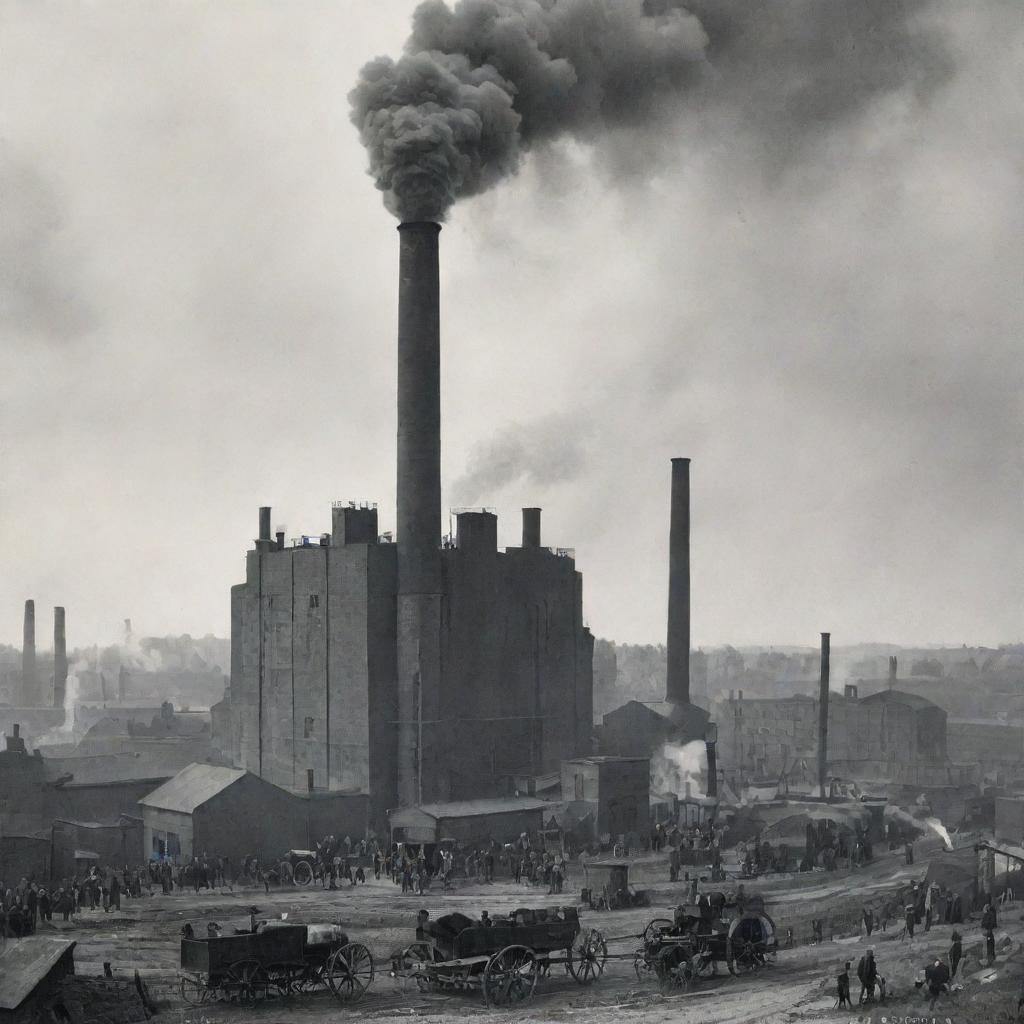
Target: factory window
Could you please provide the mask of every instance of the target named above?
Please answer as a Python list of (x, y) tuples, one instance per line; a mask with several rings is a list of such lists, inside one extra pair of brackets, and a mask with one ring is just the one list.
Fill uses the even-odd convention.
[(312, 736), (314, 725), (314, 721), (313, 717), (305, 717), (304, 722), (304, 738), (308, 739)]
[(310, 609), (314, 609), (319, 608), (319, 594), (311, 594), (309, 600), (309, 605)]

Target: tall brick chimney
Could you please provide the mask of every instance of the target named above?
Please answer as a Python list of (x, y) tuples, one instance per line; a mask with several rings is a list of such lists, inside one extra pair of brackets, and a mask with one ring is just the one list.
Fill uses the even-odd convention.
[(54, 610), (54, 677), (53, 706), (60, 709), (64, 706), (68, 673), (65, 611), (64, 607), (56, 606)]
[(30, 599), (25, 601), (24, 612), (22, 666), (22, 695), (21, 702), (23, 706), (32, 707), (40, 706), (40, 698), (37, 675), (35, 633), (35, 612), (34, 601)]
[(818, 780), (821, 798), (828, 798), (827, 780), (827, 749), (829, 700), (830, 692), (830, 633), (822, 632), (821, 637), (821, 651), (819, 693)]
[(669, 593), (668, 600), (666, 700), (675, 703), (689, 703), (690, 604), (690, 531), (689, 458), (673, 458), (672, 467), (669, 560)]
[(398, 394), (397, 425), (397, 544), (398, 578), (397, 629), (398, 699), (398, 802), (405, 807), (427, 799), (444, 799), (444, 787), (434, 788), (440, 777), (439, 765), (433, 764), (438, 742), (424, 736), (423, 722), (437, 721), (440, 684), (440, 607), (441, 603), (440, 358), (439, 241), (440, 225), (432, 222), (406, 222), (399, 225)]

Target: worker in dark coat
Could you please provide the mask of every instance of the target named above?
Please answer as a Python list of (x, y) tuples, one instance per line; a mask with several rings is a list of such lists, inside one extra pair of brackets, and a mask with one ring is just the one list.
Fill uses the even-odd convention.
[(861, 987), (858, 1004), (873, 1000), (878, 978), (877, 965), (875, 961), (873, 948), (869, 948), (859, 962), (857, 972)]
[(954, 929), (951, 938), (951, 945), (948, 953), (950, 973), (950, 978), (955, 979), (958, 967), (963, 958), (962, 941), (960, 934)]
[(931, 1000), (929, 1006), (930, 1010), (934, 1009), (937, 999), (943, 992), (947, 992), (950, 978), (950, 971), (946, 964), (940, 959), (936, 958), (933, 964), (926, 970), (925, 975)]
[(842, 971), (837, 977), (837, 1009), (852, 1008), (852, 1004), (850, 996), (850, 962), (846, 962)]

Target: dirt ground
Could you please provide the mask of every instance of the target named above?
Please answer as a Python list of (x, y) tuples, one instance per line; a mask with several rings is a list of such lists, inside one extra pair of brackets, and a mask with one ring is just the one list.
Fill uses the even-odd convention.
[[(966, 956), (963, 991), (942, 999), (933, 1014), (913, 983), (918, 971), (949, 948), (951, 926), (943, 925), (918, 935), (912, 943), (902, 940), (897, 922), (869, 940), (891, 993), (884, 1006), (835, 1011), (835, 977), (846, 959), (855, 964), (869, 943), (858, 928), (863, 903), (879, 902), (903, 883), (923, 878), (929, 850), (923, 847), (913, 867), (888, 853), (858, 872), (769, 877), (746, 885), (747, 891), (763, 893), (784, 947), (788, 928), (793, 930), (793, 948), (782, 948), (775, 963), (754, 975), (734, 979), (725, 971), (685, 995), (661, 996), (654, 980), (638, 981), (631, 962), (638, 935), (651, 917), (668, 915), (682, 899), (684, 885), (668, 883), (665, 858), (639, 858), (631, 866), (631, 882), (651, 891), (651, 907), (626, 911), (582, 913), (583, 925), (602, 930), (612, 955), (599, 982), (582, 988), (555, 966), (531, 1002), (507, 1013), (486, 1010), (478, 994), (421, 993), (414, 984), (389, 977), (389, 952), (412, 941), (416, 911), (424, 905), (435, 918), (454, 909), (476, 917), (483, 908), (496, 915), (523, 906), (555, 906), (573, 902), (584, 879), (572, 876), (563, 896), (548, 896), (544, 890), (502, 879), (491, 885), (464, 882), (454, 892), (404, 896), (389, 880), (372, 880), (356, 889), (285, 888), (185, 891), (124, 901), (118, 913), (89, 912), (69, 926), (54, 921), (50, 926), (77, 939), (76, 972), (99, 975), (107, 961), (116, 975), (139, 971), (153, 997), (165, 1005), (159, 1018), (177, 1024), (235, 1024), (239, 1022), (306, 1024), (349, 1019), (388, 1022), (426, 1015), (441, 1024), (473, 1017), (506, 1020), (648, 1024), (669, 1020), (683, 1024), (772, 1024), (804, 1020), (872, 1022), (876, 1024), (1016, 1022), (1016, 998), (1024, 973), (1022, 908), (1010, 906), (1000, 914), (999, 955), (991, 970), (980, 963), (981, 935), (976, 919), (960, 927)], [(200, 936), (212, 920), (226, 929), (245, 926), (251, 905), (267, 918), (287, 913), (290, 922), (339, 922), (353, 940), (367, 944), (377, 962), (377, 974), (366, 998), (354, 1008), (342, 1008), (328, 993), (270, 1002), (253, 1010), (214, 1002), (198, 1008), (183, 1006), (178, 990), (179, 938), (182, 925), (189, 921)], [(823, 918), (825, 943), (812, 946), (810, 920)]]

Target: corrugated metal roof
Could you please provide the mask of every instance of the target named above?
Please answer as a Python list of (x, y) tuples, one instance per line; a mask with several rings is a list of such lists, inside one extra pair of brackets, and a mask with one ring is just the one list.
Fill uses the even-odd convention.
[(22, 1004), (25, 1000), (54, 967), (65, 953), (76, 945), (76, 941), (35, 936), (7, 942), (0, 950), (0, 1009), (13, 1011)]
[(552, 803), (531, 797), (498, 799), (480, 799), (442, 803), (431, 803), (419, 805), (413, 809), (437, 820), (466, 817), (487, 816), (508, 813), (515, 813), (552, 808)]
[(193, 763), (184, 768), (176, 775), (157, 789), (138, 801), (141, 805), (188, 814), (239, 780), (246, 774), (245, 770), (228, 768), (206, 764)]

